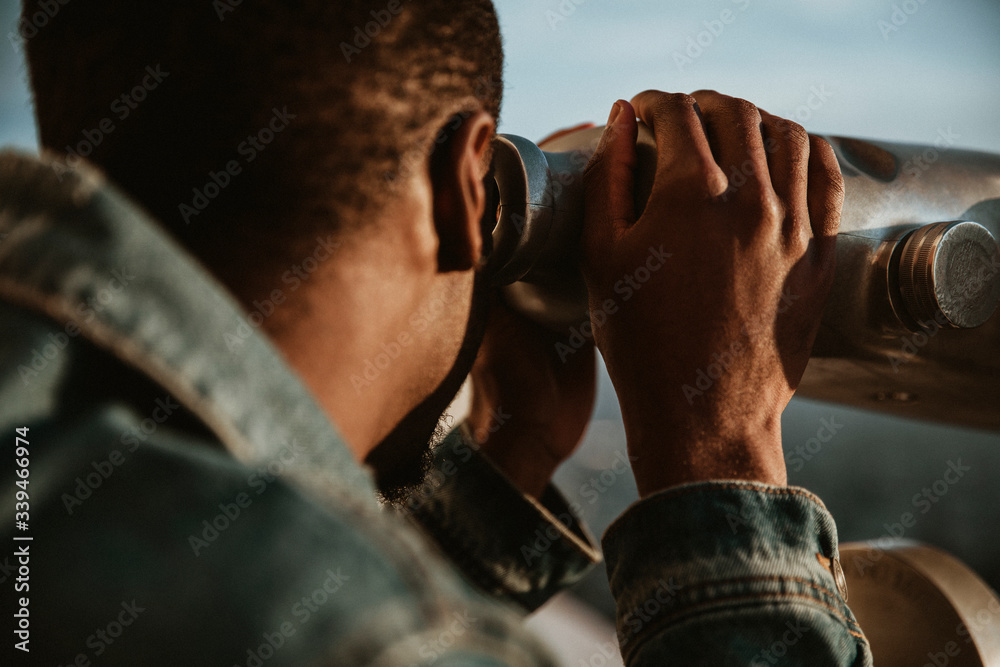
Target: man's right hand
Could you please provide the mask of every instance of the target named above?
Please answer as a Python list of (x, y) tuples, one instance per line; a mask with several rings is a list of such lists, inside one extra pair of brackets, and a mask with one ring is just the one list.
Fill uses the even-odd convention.
[[(779, 485), (786, 484), (779, 420), (805, 369), (833, 276), (836, 236), (843, 197), (843, 182), (831, 146), (794, 123), (763, 112), (748, 102), (706, 90), (687, 95), (648, 91), (615, 106), (600, 145), (585, 173), (586, 219), (581, 249), (592, 310), (611, 312), (601, 325), (595, 320), (595, 337), (618, 395), (640, 496), (682, 483), (718, 479), (754, 480)], [(641, 216), (635, 217), (633, 199), (637, 116), (655, 131), (658, 166), (650, 198)]]

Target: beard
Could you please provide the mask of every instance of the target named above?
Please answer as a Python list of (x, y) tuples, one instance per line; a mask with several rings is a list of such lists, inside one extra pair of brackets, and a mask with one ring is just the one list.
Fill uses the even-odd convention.
[(485, 334), (488, 317), (490, 280), (485, 271), (477, 271), (474, 279), (469, 318), (460, 348), (452, 367), (436, 388), (407, 414), (369, 453), (364, 462), (373, 469), (377, 489), (383, 501), (392, 504), (400, 504), (421, 484), (432, 466), (434, 447), (444, 439), (453, 427), (453, 417), (445, 413), (471, 371)]

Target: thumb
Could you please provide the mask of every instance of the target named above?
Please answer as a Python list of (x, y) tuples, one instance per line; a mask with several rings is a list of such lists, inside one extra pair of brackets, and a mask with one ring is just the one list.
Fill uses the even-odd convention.
[(615, 103), (597, 148), (584, 172), (585, 212), (584, 240), (590, 248), (605, 249), (621, 235), (635, 221), (634, 196), (634, 173), (637, 160), (636, 143), (638, 128), (633, 108), (627, 101), (620, 100)]

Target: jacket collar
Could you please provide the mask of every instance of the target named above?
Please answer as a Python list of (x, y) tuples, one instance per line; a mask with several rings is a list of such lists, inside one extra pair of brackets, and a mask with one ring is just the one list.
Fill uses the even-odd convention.
[(299, 380), (226, 290), (157, 226), (149, 216), (114, 187), (94, 167), (83, 165), (69, 172), (44, 155), (40, 158), (4, 151), (0, 159), (0, 299), (46, 315), (99, 346), (161, 385), (207, 425), (237, 460), (254, 467), (280, 463), (283, 477), (310, 493), (344, 504), (377, 508), (371, 475), (353, 459), (342, 438)]

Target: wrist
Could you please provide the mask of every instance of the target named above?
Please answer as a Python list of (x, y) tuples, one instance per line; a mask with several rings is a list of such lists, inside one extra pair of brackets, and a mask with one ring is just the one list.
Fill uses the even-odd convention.
[(474, 440), (480, 453), (484, 456), (516, 487), (524, 493), (537, 498), (541, 498), (560, 462), (554, 459), (545, 446), (545, 436), (535, 431), (527, 432), (523, 429), (509, 427), (491, 432), (487, 429), (476, 429), (475, 424), (467, 421), (467, 435)]
[(707, 430), (699, 432), (689, 428), (673, 428), (663, 425), (657, 435), (628, 436), (628, 446), (640, 498), (668, 488), (688, 483), (723, 480), (753, 481), (780, 486), (787, 486), (787, 476), (782, 447), (779, 421), (775, 427), (757, 429), (753, 433), (729, 436)]

